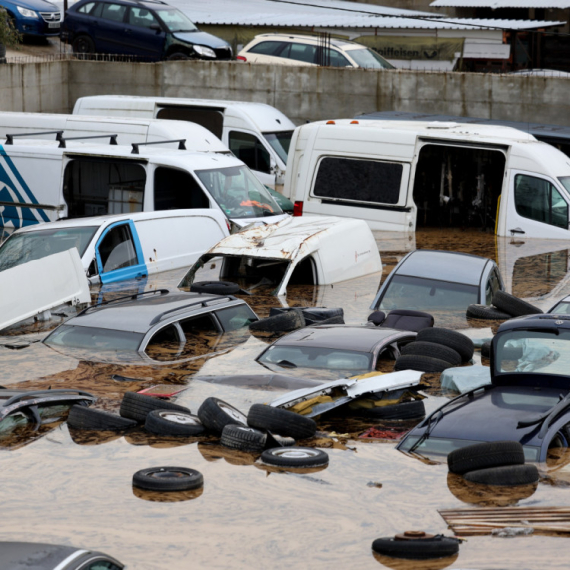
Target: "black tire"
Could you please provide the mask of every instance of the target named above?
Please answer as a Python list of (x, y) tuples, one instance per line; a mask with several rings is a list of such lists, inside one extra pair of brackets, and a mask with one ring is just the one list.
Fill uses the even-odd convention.
[(263, 404), (253, 404), (250, 409), (247, 418), (248, 425), (259, 429), (271, 431), (283, 436), (287, 436), (296, 439), (305, 439), (313, 437), (316, 432), (316, 424), (314, 420), (290, 411)]
[(416, 337), (416, 341), (423, 341), (441, 344), (453, 349), (460, 354), (464, 362), (468, 361), (473, 357), (474, 351), (474, 346), (472, 340), (459, 332), (444, 328), (434, 327), (421, 330)]
[(150, 412), (147, 416), (145, 422), (145, 429), (151, 433), (159, 435), (174, 436), (197, 436), (205, 433), (205, 428), (197, 416), (187, 413), (177, 411), (158, 409)]
[(240, 288), (238, 285), (232, 282), (220, 281), (204, 281), (200, 282), (191, 283), (190, 290), (192, 292), (226, 295), (231, 295), (239, 292)]
[(182, 52), (175, 52), (171, 54), (166, 58), (169, 61), (182, 61), (191, 59), (189, 55)]
[(394, 420), (420, 419), (425, 417), (425, 406), (423, 400), (414, 400), (416, 401), (405, 402), (397, 404), (384, 406), (378, 406), (371, 408), (362, 408), (358, 410), (358, 415), (368, 418)]
[(488, 342), (483, 343), (481, 347), (481, 356), (483, 357), (490, 358), (491, 341), (486, 341)]
[(217, 434), (221, 434), (225, 426), (229, 424), (241, 425), (247, 427), (247, 417), (241, 411), (220, 399), (213, 397), (209, 397), (203, 402), (198, 411), (197, 415), (204, 426), (209, 430)]
[(500, 310), (493, 306), (489, 306), (477, 304), (472, 304), (467, 307), (466, 316), (478, 319), (491, 320), (506, 320), (512, 318), (510, 315)]
[(147, 490), (156, 491), (185, 491), (199, 488), (203, 486), (203, 477), (201, 473), (193, 469), (181, 467), (154, 467), (137, 471), (133, 476), (132, 484), (136, 487)]
[(90, 408), (76, 404), (72, 406), (69, 412), (67, 420), (68, 425), (75, 429), (90, 430), (121, 430), (130, 428), (137, 425), (136, 421), (119, 416), (100, 410)]
[(95, 46), (94, 42), (88, 35), (82, 34), (83, 35), (76, 36), (73, 41), (72, 44), (73, 53), (79, 55), (83, 55), (95, 53)]
[(525, 459), (522, 445), (518, 442), (514, 441), (494, 441), (496, 442), (481, 443), (468, 446), (455, 450), (448, 454), (447, 458), (449, 471), (458, 474), (463, 474), (472, 471), (502, 466), (520, 465), (524, 464)]
[(230, 448), (248, 452), (260, 452), (264, 449), (267, 439), (267, 434), (259, 430), (253, 428), (232, 424), (228, 424), (223, 429), (221, 437), (221, 444)]
[(527, 302), (503, 291), (497, 291), (493, 296), (493, 305), (497, 307), (498, 309), (507, 313), (513, 317), (522, 316), (533, 314), (543, 314), (542, 310)]
[(302, 311), (292, 310), (252, 322), (249, 326), (250, 330), (255, 330), (267, 332), (284, 332), (296, 330), (305, 326), (305, 320)]
[(400, 356), (396, 361), (394, 368), (396, 371), (401, 370), (413, 370), (425, 372), (430, 372), (434, 373), (441, 372), (453, 366), (449, 362), (431, 357), (418, 355), (409, 354)]
[(459, 353), (453, 349), (437, 343), (421, 341), (415, 341), (417, 342), (412, 342), (402, 348), (401, 353), (403, 355), (417, 355), (426, 356), (446, 361), (447, 362), (454, 366), (461, 365), (462, 359)]
[(417, 560), (448, 557), (457, 554), (459, 550), (459, 541), (453, 538), (437, 535), (432, 538), (404, 540), (399, 540), (392, 537), (385, 537), (376, 539), (372, 545), (373, 551), (379, 554), (396, 558), (400, 558)]
[(261, 455), (260, 459), (264, 464), (280, 467), (286, 467), (299, 468), (323, 466), (329, 464), (329, 457), (327, 453), (321, 450), (314, 448), (294, 447), (281, 447), (265, 450)]
[(177, 411), (189, 414), (191, 413), (188, 408), (154, 397), (134, 392), (126, 392), (121, 403), (120, 411), (120, 415), (125, 418), (130, 418), (140, 423), (144, 423), (148, 414), (152, 411), (157, 410), (166, 410)]
[(489, 468), (467, 472), (463, 476), (465, 480), (474, 483), (498, 486), (513, 486), (526, 485), (538, 482), (539, 478), (538, 470), (536, 466), (531, 464), (525, 465), (511, 465)]

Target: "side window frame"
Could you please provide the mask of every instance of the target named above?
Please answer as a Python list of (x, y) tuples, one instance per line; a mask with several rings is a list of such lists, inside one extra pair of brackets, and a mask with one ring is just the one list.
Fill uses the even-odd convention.
[[(231, 130), (228, 134), (228, 146), (233, 153), (252, 170), (269, 174), (271, 174), (272, 166), (272, 159), (271, 154), (260, 139), (256, 135), (238, 130)], [(232, 145), (233, 140), (237, 140), (240, 135), (243, 142), (244, 140), (243, 136), (252, 138), (254, 154), (253, 159), (253, 164), (248, 164), (249, 160), (246, 162), (241, 156), (237, 154)], [(266, 154), (267, 160), (267, 169), (264, 169), (262, 156)], [(238, 135), (239, 136), (234, 138), (234, 135)]]

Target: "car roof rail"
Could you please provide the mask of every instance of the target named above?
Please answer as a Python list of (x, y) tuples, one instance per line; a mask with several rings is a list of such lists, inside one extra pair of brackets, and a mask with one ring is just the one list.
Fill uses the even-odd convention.
[(56, 138), (60, 143), (58, 148), (67, 148), (65, 143), (69, 141), (80, 140), (94, 139), (105, 138), (110, 138), (110, 145), (118, 145), (117, 140), (118, 134), (106, 134), (104, 135), (83, 136), (77, 137), (63, 137), (62, 135), (58, 135)]
[(76, 317), (82, 316), (92, 309), (96, 309), (100, 307), (114, 303), (121, 302), (128, 300), (134, 300), (140, 297), (148, 295), (160, 294), (161, 295), (170, 293), (169, 289), (158, 289), (156, 290), (140, 292), (129, 295), (127, 295), (101, 302), (86, 308), (76, 315)]
[(32, 399), (43, 396), (49, 396), (54, 395), (54, 396), (66, 394), (84, 396), (95, 401), (98, 398), (91, 393), (80, 390), (72, 389), (48, 389), (46, 390), (35, 390), (18, 393), (5, 401), (4, 403), (0, 404), (0, 408), (8, 406), (24, 399)]
[(167, 3), (161, 0), (133, 0), (134, 2), (143, 4), (148, 3), (150, 3), (166, 5)]
[(168, 315), (182, 310), (187, 309), (193, 306), (199, 306), (206, 307), (214, 303), (220, 303), (224, 301), (229, 301), (236, 300), (236, 297), (232, 295), (226, 296), (220, 296), (206, 301), (200, 300), (195, 301), (191, 303), (171, 309), (157, 315), (150, 321), (149, 325), (153, 325), (162, 320)]
[(30, 137), (42, 135), (56, 134), (56, 140), (60, 140), (59, 137), (61, 137), (63, 133), (63, 129), (58, 131), (45, 131), (30, 133), (6, 134), (6, 138), (5, 145), (13, 145), (13, 139), (17, 137)]
[(178, 150), (187, 150), (185, 145), (186, 139), (177, 139), (173, 140), (165, 140), (148, 142), (136, 143), (131, 143), (132, 147), (132, 151), (131, 154), (139, 154), (139, 147), (142, 146), (161, 144), (174, 143), (179, 143)]

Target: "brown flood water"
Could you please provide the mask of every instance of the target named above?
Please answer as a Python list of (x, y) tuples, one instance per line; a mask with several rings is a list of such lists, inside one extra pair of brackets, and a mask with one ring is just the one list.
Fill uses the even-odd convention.
[[(318, 424), (324, 435), (314, 442), (328, 451), (331, 463), (324, 469), (296, 474), (267, 470), (255, 462), (256, 456), (224, 449), (214, 438), (167, 439), (145, 434), (142, 429), (127, 434), (70, 432), (65, 421), (41, 428), (40, 432), (22, 431), (0, 441), (3, 498), (0, 540), (27, 540), (69, 544), (103, 550), (133, 569), (231, 568), (236, 569), (309, 568), (492, 569), (568, 568), (568, 543), (564, 537), (532, 536), (515, 538), (471, 537), (461, 545), (459, 557), (432, 563), (407, 562), (373, 556), (371, 546), (373, 539), (413, 529), (452, 535), (437, 509), (470, 508), (474, 505), (570, 506), (570, 457), (566, 453), (539, 467), (543, 477), (537, 486), (519, 494), (502, 488), (499, 493), (466, 488), (448, 474), (446, 465), (420, 461), (397, 452), (393, 442), (357, 441), (356, 436), (372, 425), (360, 421), (326, 417)], [(219, 385), (192, 379), (193, 375), (267, 373), (253, 360), (271, 339), (246, 335), (238, 344), (226, 341), (215, 348), (224, 354), (177, 364), (152, 365), (126, 361), (106, 362), (102, 355), (89, 362), (77, 354), (62, 355), (37, 342), (19, 351), (0, 346), (0, 385), (26, 388), (73, 387), (87, 390), (101, 397), (95, 407), (117, 411), (123, 393), (163, 382), (188, 386), (176, 401), (196, 411), (206, 396), (221, 397), (246, 412), (252, 403), (269, 401), (282, 392)], [(447, 249), (483, 255), (498, 260), (508, 290), (546, 309), (570, 292), (568, 276), (569, 243), (509, 240), (474, 231), (435, 231), (421, 231), (411, 238), (376, 234), (386, 276), (406, 252), (414, 248)], [(327, 287), (297, 287), (289, 292), (287, 302), (293, 306), (343, 306), (347, 323), (364, 322), (380, 282), (380, 274)], [(198, 468), (206, 481), (203, 491), (163, 496), (132, 490), (132, 474), (139, 469), (160, 465)], [(489, 322), (467, 320), (463, 314), (436, 314), (436, 325), (468, 330), (471, 335), (490, 336)], [(246, 298), (261, 317), (280, 302), (275, 298), (260, 294)], [(430, 411), (443, 402), (437, 375), (430, 375), (426, 408)], [(146, 289), (175, 286), (183, 272), (173, 272), (148, 281)], [(131, 381), (112, 380), (114, 374), (130, 377)], [(35, 341), (41, 333), (24, 337)]]

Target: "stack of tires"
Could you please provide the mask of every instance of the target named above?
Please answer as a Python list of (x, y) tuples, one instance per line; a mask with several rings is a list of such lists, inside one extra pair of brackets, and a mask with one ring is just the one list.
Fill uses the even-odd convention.
[(533, 314), (542, 314), (542, 310), (527, 302), (503, 291), (498, 291), (493, 295), (492, 304), (490, 306), (475, 304), (469, 305), (466, 312), (467, 316), (472, 318), (490, 320), (506, 320), (515, 317)]
[(514, 441), (498, 441), (494, 442), (475, 444), (452, 451), (447, 457), (449, 472), (460, 475), (468, 482), (488, 485), (505, 486), (516, 486), (536, 483), (539, 478), (538, 470), (535, 465), (525, 464), (524, 452), (521, 443)]
[(442, 372), (448, 368), (460, 365), (470, 361), (473, 356), (474, 348), (472, 340), (459, 332), (444, 328), (434, 327), (421, 330), (416, 337), (415, 341), (408, 344), (401, 351), (401, 355), (396, 359), (395, 370), (413, 370), (434, 373)]

